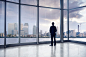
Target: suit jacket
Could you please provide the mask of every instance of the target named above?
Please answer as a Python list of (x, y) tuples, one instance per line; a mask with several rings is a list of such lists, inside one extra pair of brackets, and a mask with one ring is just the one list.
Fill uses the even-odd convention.
[(55, 33), (57, 30), (55, 26), (51, 26), (50, 29), (51, 36), (52, 35), (56, 35), (56, 33)]

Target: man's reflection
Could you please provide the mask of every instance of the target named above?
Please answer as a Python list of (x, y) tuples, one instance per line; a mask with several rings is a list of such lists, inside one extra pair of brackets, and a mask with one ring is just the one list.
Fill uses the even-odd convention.
[(51, 57), (56, 57), (56, 46), (54, 46), (54, 50), (53, 51), (53, 46), (51, 46)]
[(61, 43), (60, 48), (60, 57), (64, 57), (64, 52), (63, 54), (64, 50), (63, 52), (64, 48), (62, 47), (64, 47), (63, 43)]

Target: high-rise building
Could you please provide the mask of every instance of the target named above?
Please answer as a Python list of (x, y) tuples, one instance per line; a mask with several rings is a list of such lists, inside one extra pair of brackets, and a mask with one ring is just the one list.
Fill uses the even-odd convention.
[(14, 23), (8, 23), (8, 34), (12, 34), (12, 30), (13, 32), (15, 25), (14, 27)]
[(28, 23), (25, 23), (24, 26), (28, 26)]
[(0, 37), (4, 37), (4, 33), (0, 33)]
[(21, 24), (21, 30), (23, 30), (23, 24)]
[(75, 37), (76, 37), (76, 33), (75, 30), (71, 30), (71, 32), (70, 36)]
[(28, 33), (28, 26), (29, 28), (28, 23), (25, 23), (23, 27), (23, 24), (21, 24), (21, 35), (26, 35), (27, 37)]
[(17, 32), (17, 23), (8, 23), (8, 34), (12, 34), (13, 35), (17, 34), (18, 30)]
[(14, 35), (18, 34), (17, 31), (18, 30), (12, 30), (12, 35)]
[(42, 35), (42, 30), (40, 30), (39, 34)]
[(84, 33), (80, 33), (79, 36), (80, 37), (84, 37)]
[(28, 26), (24, 26), (23, 28), (24, 32), (24, 35), (28, 35)]
[(86, 32), (84, 32), (84, 37), (86, 37)]
[[(76, 37), (76, 33), (75, 30), (69, 30), (69, 37)], [(68, 35), (68, 31), (67, 30), (66, 35)]]
[[(69, 37), (76, 37), (76, 33), (75, 30), (69, 30)], [(68, 30), (66, 33), (66, 36), (68, 36)]]
[(35, 25), (33, 27), (33, 35), (36, 35), (37, 33), (37, 29)]
[(17, 30), (17, 23), (14, 23), (14, 30)]
[(24, 30), (21, 30), (21, 36), (25, 35), (24, 34)]

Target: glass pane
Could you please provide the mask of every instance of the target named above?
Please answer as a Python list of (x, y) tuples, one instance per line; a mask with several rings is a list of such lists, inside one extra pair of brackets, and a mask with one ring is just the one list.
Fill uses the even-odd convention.
[(4, 45), (4, 2), (0, 1), (0, 45)]
[(19, 3), (19, 0), (6, 0), (9, 1), (15, 2)]
[(67, 10), (64, 10), (64, 40), (67, 40), (68, 39), (67, 30)]
[(67, 9), (67, 0), (64, 0), (64, 8)]
[(60, 0), (39, 0), (39, 5), (42, 6), (51, 7), (60, 8)]
[(37, 8), (35, 7), (27, 6), (23, 6), (22, 4), (21, 9), (21, 43), (32, 42), (36, 42), (36, 37), (37, 35), (36, 31), (37, 33), (37, 24), (36, 26), (37, 20)]
[(69, 15), (70, 19), (69, 24), (69, 30), (70, 28), (69, 33), (70, 40), (82, 41), (86, 42), (86, 8), (77, 8), (79, 9), (71, 10), (70, 9), (70, 14)]
[(6, 29), (7, 33), (6, 44), (11, 44), (18, 43), (18, 5), (17, 4), (7, 3), (7, 12), (6, 19), (7, 17), (6, 24)]
[(77, 0), (70, 0), (69, 3), (69, 7), (70, 9), (82, 6), (86, 6), (86, 0), (79, 0), (81, 1)]
[(26, 4), (37, 5), (37, 0), (21, 0), (22, 5), (23, 4)]
[(55, 39), (60, 40), (60, 10), (53, 9), (41, 8), (40, 7), (39, 14), (39, 34), (40, 40), (39, 38), (40, 43), (42, 41), (51, 41), (51, 37), (50, 39), (51, 36), (49, 31), (50, 27), (51, 25), (52, 27), (52, 22), (54, 22), (57, 29), (56, 36), (57, 38)]

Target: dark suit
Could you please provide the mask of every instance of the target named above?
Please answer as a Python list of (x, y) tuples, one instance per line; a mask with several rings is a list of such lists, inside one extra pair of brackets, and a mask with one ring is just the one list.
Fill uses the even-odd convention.
[(51, 45), (53, 45), (53, 36), (54, 38), (54, 45), (56, 45), (56, 41), (55, 37), (56, 33), (57, 30), (55, 26), (51, 26), (50, 28), (51, 40)]

